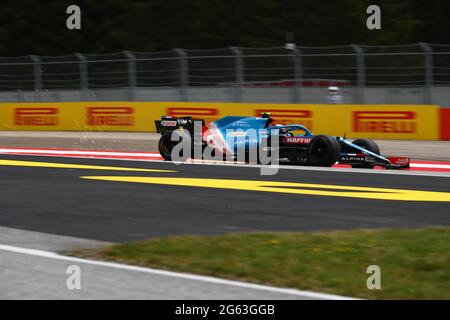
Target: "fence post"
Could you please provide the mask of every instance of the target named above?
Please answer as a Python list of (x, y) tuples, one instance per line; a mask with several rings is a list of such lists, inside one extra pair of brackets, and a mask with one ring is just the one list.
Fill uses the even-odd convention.
[(128, 69), (128, 100), (130, 101), (134, 101), (135, 99), (135, 90), (137, 85), (136, 78), (136, 59), (134, 54), (129, 51), (123, 51), (123, 52), (127, 59)]
[(293, 102), (296, 103), (302, 103), (302, 67), (301, 50), (296, 47), (292, 50), (292, 56), (294, 68), (294, 76), (295, 78), (293, 90)]
[(419, 44), (423, 50), (424, 51), (425, 63), (425, 87), (423, 99), (424, 100), (424, 104), (432, 104), (432, 98), (433, 76), (433, 51), (431, 47), (426, 43), (420, 42)]
[(179, 48), (175, 49), (175, 50), (178, 55), (179, 64), (180, 72), (180, 100), (183, 101), (188, 101), (188, 88), (189, 84), (188, 65), (187, 56), (184, 50)]
[(365, 96), (364, 98), (365, 80), (365, 69), (364, 50), (359, 46), (355, 44), (350, 45), (356, 53), (357, 75), (357, 98), (356, 102), (360, 104), (364, 104)]
[(29, 56), (32, 61), (34, 65), (34, 82), (35, 98), (37, 101), (41, 101), (42, 83), (42, 77), (41, 60), (35, 55), (31, 55)]
[(80, 83), (81, 94), (80, 95), (82, 101), (87, 101), (88, 99), (88, 70), (87, 61), (86, 57), (79, 53), (74, 53), (75, 57), (79, 60)]
[(230, 47), (230, 49), (234, 56), (235, 77), (234, 92), (234, 102), (242, 102), (242, 86), (244, 82), (244, 64), (243, 62), (241, 50), (237, 47)]

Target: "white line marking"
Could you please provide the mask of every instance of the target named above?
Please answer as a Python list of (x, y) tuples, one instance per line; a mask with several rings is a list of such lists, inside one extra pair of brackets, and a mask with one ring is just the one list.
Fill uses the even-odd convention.
[(177, 278), (189, 280), (244, 288), (249, 289), (260, 290), (293, 295), (305, 298), (313, 299), (334, 300), (353, 300), (354, 298), (329, 294), (298, 290), (296, 289), (280, 288), (263, 285), (242, 282), (218, 278), (214, 277), (168, 271), (141, 267), (116, 263), (77, 258), (76, 257), (64, 256), (53, 252), (26, 248), (0, 244), (0, 250), (16, 253), (57, 260), (75, 262), (110, 268), (139, 272)]
[(43, 150), (35, 149), (37, 150), (31, 149), (10, 149), (0, 148), (0, 153), (21, 153), (44, 154), (67, 155), (95, 155), (102, 156), (100, 155), (109, 156), (132, 156), (147, 157), (152, 158), (154, 157), (161, 158), (160, 153), (148, 153), (126, 152), (99, 151), (87, 151), (79, 150), (81, 151), (67, 150)]
[(424, 168), (441, 169), (450, 169), (450, 165), (442, 164), (427, 164), (417, 163), (413, 163), (409, 165), (414, 168)]
[[(278, 169), (314, 171), (329, 172), (354, 173), (375, 174), (407, 175), (414, 176), (446, 177), (450, 177), (450, 172), (428, 171), (388, 170), (359, 169), (351, 168), (338, 168), (303, 166), (283, 165), (278, 167)], [(83, 158), (82, 155), (86, 156), (93, 155), (100, 153), (106, 157), (100, 159), (108, 160), (131, 161), (149, 161), (163, 163), (181, 164), (175, 162), (160, 160), (161, 156), (157, 153), (134, 153), (130, 152), (86, 151), (81, 151), (85, 153), (80, 155), (80, 151), (71, 151), (74, 154), (79, 154), (78, 158)], [(189, 165), (193, 164), (198, 165), (212, 165), (249, 168), (263, 168), (265, 165), (251, 164), (244, 164), (225, 162), (208, 162), (204, 160), (196, 160), (183, 163), (180, 165)], [(21, 150), (27, 153), (34, 153), (31, 155), (37, 155), (35, 151), (40, 151), (43, 156), (50, 151), (57, 155), (58, 154), (67, 154), (67, 151), (59, 150), (43, 150), (21, 149), (12, 149), (0, 148), (0, 153), (9, 153), (4, 150), (13, 150), (18, 153)], [(108, 156), (113, 156), (115, 155), (128, 155), (148, 157), (144, 159), (126, 159), (108, 158)], [(435, 166), (445, 166), (440, 169), (447, 169), (447, 165), (423, 164), (412, 163), (412, 167), (416, 166), (419, 168), (439, 168)]]
[[(407, 175), (418, 176), (445, 177), (450, 179), (450, 172), (426, 171), (394, 170), (396, 169), (388, 170), (360, 169), (352, 168), (343, 168), (323, 167), (305, 166), (281, 165), (275, 168), (282, 170), (284, 169), (289, 170), (316, 171), (325, 172), (331, 172), (346, 173), (350, 174), (354, 173), (375, 174)], [(151, 162), (164, 163), (171, 163), (177, 165), (196, 165), (219, 166), (225, 166), (247, 168), (262, 168), (266, 165), (250, 164), (244, 164), (225, 162), (198, 162), (204, 160), (196, 160), (193, 162), (176, 163), (172, 161), (158, 160), (151, 160)], [(146, 161), (148, 160), (133, 159), (132, 159), (126, 161)], [(111, 159), (114, 160), (121, 160), (119, 159)]]

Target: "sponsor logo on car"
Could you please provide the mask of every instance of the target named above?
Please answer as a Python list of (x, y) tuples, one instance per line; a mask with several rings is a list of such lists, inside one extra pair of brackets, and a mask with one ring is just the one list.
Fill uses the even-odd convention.
[(131, 107), (88, 107), (87, 110), (87, 125), (92, 126), (133, 126), (134, 122), (134, 109)]
[(274, 120), (273, 124), (280, 124), (284, 125), (288, 124), (297, 123), (303, 125), (309, 129), (313, 130), (313, 110), (291, 110), (269, 109), (256, 109), (255, 112), (255, 116), (260, 117), (262, 113), (269, 113)]
[(355, 111), (353, 114), (353, 132), (366, 132), (389, 133), (417, 133), (416, 113), (412, 111)]
[(187, 119), (183, 119), (184, 118), (180, 119), (177, 119), (178, 123), (178, 124), (183, 125), (185, 125), (189, 123), (189, 120)]
[(161, 126), (177, 126), (177, 121), (175, 120), (162, 120), (161, 122)]
[(398, 165), (406, 165), (410, 163), (410, 158), (406, 157), (390, 157), (387, 159), (391, 161), (391, 163)]
[(364, 162), (366, 161), (366, 157), (363, 155), (349, 155), (349, 154), (341, 157), (340, 161), (355, 162)]
[(18, 126), (58, 126), (58, 108), (14, 108), (14, 124)]
[(283, 140), (284, 143), (301, 144), (309, 144), (312, 139), (313, 138), (297, 137), (284, 137)]
[(234, 130), (227, 130), (226, 134), (228, 138), (229, 137), (244, 137), (246, 136), (246, 132), (242, 130), (232, 131)]

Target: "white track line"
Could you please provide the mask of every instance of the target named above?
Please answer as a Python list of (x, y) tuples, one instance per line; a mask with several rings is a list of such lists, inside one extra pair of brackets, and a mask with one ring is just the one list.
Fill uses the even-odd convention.
[[(291, 165), (277, 165), (273, 168), (280, 170), (291, 170), (310, 171), (331, 172), (346, 173), (351, 174), (355, 173), (372, 174), (399, 175), (424, 176), (450, 178), (450, 172), (426, 171), (398, 170), (384, 170), (364, 169), (333, 167), (296, 166)], [(266, 165), (225, 162), (217, 161), (219, 162), (207, 162), (204, 160), (197, 160), (190, 162), (179, 162), (160, 160), (151, 160), (151, 162), (164, 163), (172, 163), (178, 165), (195, 165), (218, 166), (224, 166), (246, 168), (257, 168), (261, 169), (271, 167)], [(148, 160), (132, 159), (126, 161), (146, 161)], [(120, 159), (110, 159), (113, 160), (122, 160)]]
[(429, 164), (417, 163), (413, 163), (409, 165), (414, 168), (423, 168), (440, 169), (450, 169), (450, 165), (442, 164)]
[(23, 153), (42, 154), (65, 155), (85, 155), (108, 156), (133, 156), (138, 157), (161, 158), (160, 153), (146, 153), (128, 152), (98, 151), (78, 150), (80, 151), (68, 150), (54, 150), (48, 149), (50, 150), (30, 149), (12, 149), (0, 148), (0, 153)]
[[(269, 166), (254, 164), (244, 164), (216, 161), (197, 160), (179, 163), (161, 160), (161, 156), (157, 153), (118, 152), (102, 151), (76, 151), (54, 150), (7, 148), (0, 148), (0, 153), (6, 154), (25, 155), (40, 155), (44, 156), (59, 155), (64, 156), (70, 153), (78, 158), (93, 158), (88, 156), (100, 155), (104, 157), (96, 159), (127, 161), (148, 161), (164, 163), (172, 163), (186, 165), (212, 165), (238, 167), (251, 168), (266, 168)], [(306, 166), (280, 165), (282, 166), (275, 166), (276, 169), (298, 170), (311, 171), (333, 172), (350, 173), (381, 174), (402, 175), (425, 176), (436, 177), (450, 177), (450, 172), (428, 171), (388, 170), (354, 169), (356, 168), (330, 168)], [(427, 164), (413, 163), (411, 167), (423, 168), (450, 169), (450, 165)], [(132, 159), (108, 158), (108, 156), (129, 156), (142, 157), (142, 159)]]
[(116, 263), (85, 259), (61, 255), (53, 252), (26, 248), (0, 244), (0, 250), (21, 254), (56, 260), (74, 262), (124, 270), (158, 275), (176, 278), (209, 283), (257, 290), (274, 292), (279, 293), (293, 295), (309, 299), (336, 300), (352, 300), (356, 298), (320, 293), (315, 292), (284, 288), (280, 288), (263, 285), (242, 282), (223, 279), (214, 277), (168, 271), (141, 267)]

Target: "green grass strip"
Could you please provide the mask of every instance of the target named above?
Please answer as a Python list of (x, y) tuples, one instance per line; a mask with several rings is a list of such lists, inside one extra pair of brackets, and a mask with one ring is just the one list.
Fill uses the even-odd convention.
[[(72, 253), (79, 256), (119, 262), (155, 268), (213, 276), (229, 279), (265, 284), (281, 287), (295, 288), (362, 298), (379, 299), (450, 299), (450, 226), (418, 229), (398, 229), (360, 230), (302, 233), (294, 232), (266, 233), (238, 233), (219, 236), (178, 236), (116, 245), (96, 250), (83, 250)], [(366, 285), (367, 277), (366, 268), (370, 265), (378, 265), (381, 269), (381, 290), (369, 290)]]

